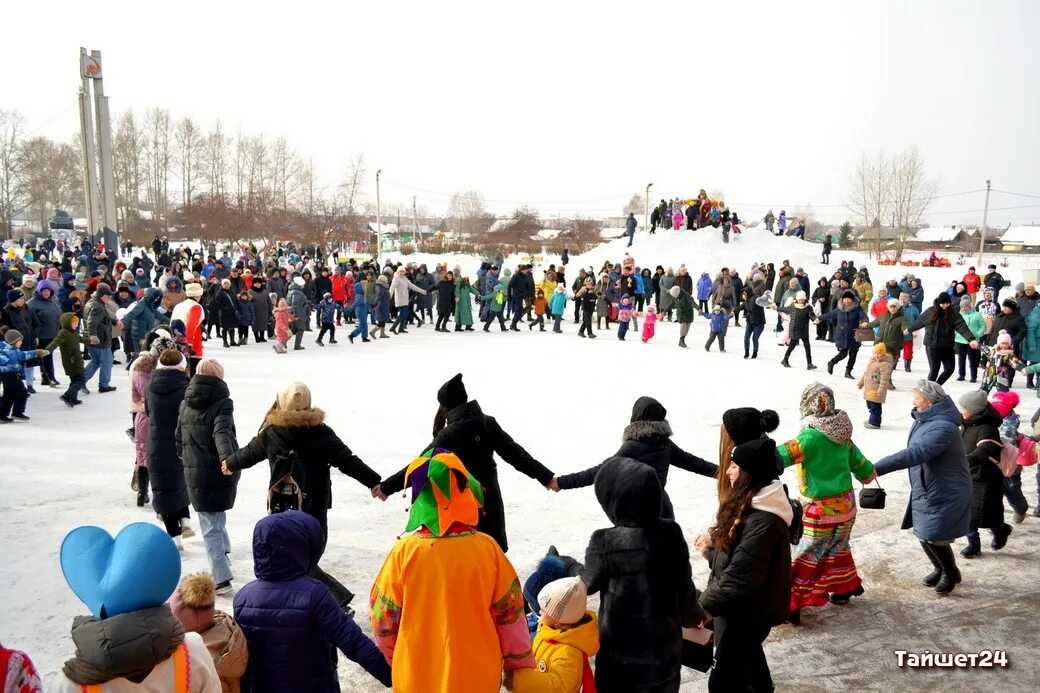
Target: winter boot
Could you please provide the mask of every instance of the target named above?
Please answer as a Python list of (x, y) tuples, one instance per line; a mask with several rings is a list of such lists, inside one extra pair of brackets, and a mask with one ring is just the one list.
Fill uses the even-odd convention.
[(960, 551), (963, 558), (970, 559), (975, 558), (981, 555), (981, 545), (980, 538), (976, 536), (975, 538), (969, 537), (967, 540), (967, 545)]
[(938, 583), (942, 575), (942, 565), (932, 551), (931, 545), (921, 540), (920, 544), (925, 553), (928, 557), (933, 566), (934, 570), (922, 579), (923, 586), (934, 588)]
[(144, 507), (150, 500), (148, 491), (149, 489), (149, 471), (147, 467), (138, 467), (137, 507)]
[(680, 337), (679, 342), (679, 346), (682, 348), (687, 348), (684, 337)]
[(904, 364), (905, 370), (905, 372), (911, 372), (911, 360), (905, 360)]
[(181, 519), (180, 523), (181, 525), (181, 536), (186, 539), (194, 537), (195, 533), (188, 519)]
[(854, 376), (852, 374), (851, 370), (846, 370), (844, 377), (851, 380), (855, 380)]
[(943, 595), (949, 594), (962, 579), (960, 571), (957, 567), (952, 547), (950, 545), (940, 546), (932, 545), (932, 551), (942, 567), (942, 574), (935, 588), (936, 593)]
[(827, 366), (827, 371), (829, 375), (833, 375), (833, 372), (835, 364), (833, 361), (828, 361)]
[(815, 365), (810, 362), (807, 366), (807, 370), (813, 371), (811, 370), (816, 370), (817, 368)]
[(833, 593), (829, 595), (829, 600), (832, 604), (841, 605), (847, 604), (852, 597), (862, 596), (865, 593), (862, 584), (853, 591), (845, 593)]
[(993, 530), (993, 538), (991, 542), (991, 548), (995, 550), (1001, 550), (1006, 544), (1008, 538), (1012, 531), (1012, 527), (1005, 523), (1000, 528)]
[(757, 359), (758, 353), (757, 347), (752, 353), (751, 358), (752, 359)]
[(787, 359), (785, 359), (780, 362), (782, 366), (786, 368), (790, 368), (791, 367)]

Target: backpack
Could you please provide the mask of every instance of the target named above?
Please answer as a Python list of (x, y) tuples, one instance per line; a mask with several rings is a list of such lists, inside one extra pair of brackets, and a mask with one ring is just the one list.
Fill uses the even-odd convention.
[(789, 540), (792, 545), (799, 545), (804, 532), (803, 513), (803, 507), (801, 501), (797, 499), (792, 499), (791, 500), (786, 483), (783, 487), (790, 503), (793, 515), (792, 521), (789, 527)]
[(272, 483), (268, 491), (268, 514), (275, 514), (290, 510), (302, 510), (305, 496), (302, 484), (305, 480), (305, 472), (301, 461), (294, 449), (284, 449), (271, 456), (271, 475)]
[(991, 461), (999, 467), (1004, 477), (1007, 478), (1013, 476), (1016, 472), (1018, 467), (1017, 460), (1019, 456), (1019, 449), (1012, 443), (988, 439), (978, 440), (978, 445), (988, 442), (996, 444), (1000, 446), (1001, 450), (999, 459), (990, 458)]
[(1031, 438), (1024, 436), (1019, 436), (1018, 445), (1018, 456), (1016, 461), (1018, 465), (1023, 467), (1032, 466), (1037, 463), (1037, 457), (1036, 442)]

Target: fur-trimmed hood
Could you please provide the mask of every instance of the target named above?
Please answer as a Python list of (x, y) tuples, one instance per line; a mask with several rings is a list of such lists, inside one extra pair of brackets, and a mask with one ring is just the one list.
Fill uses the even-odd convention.
[(622, 442), (631, 441), (644, 441), (656, 438), (670, 438), (672, 435), (672, 430), (668, 421), (664, 420), (662, 421), (636, 421), (628, 425), (624, 430), (622, 438)]
[(317, 407), (303, 410), (290, 410), (272, 409), (266, 416), (265, 424), (273, 426), (307, 428), (322, 425), (325, 421), (325, 412)]

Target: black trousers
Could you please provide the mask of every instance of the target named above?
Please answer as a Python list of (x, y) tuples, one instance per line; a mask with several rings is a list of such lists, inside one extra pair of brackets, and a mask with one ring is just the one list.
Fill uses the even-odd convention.
[(28, 398), (28, 394), (22, 376), (18, 373), (0, 373), (0, 379), (3, 385), (3, 394), (0, 400), (0, 416), (9, 417), (12, 413), (18, 415), (24, 415)]
[(964, 379), (965, 375), (965, 366), (967, 361), (970, 371), (970, 377), (971, 381), (977, 380), (978, 369), (980, 360), (980, 352), (975, 349), (971, 349), (968, 344), (955, 343), (955, 351), (957, 359), (957, 370), (958, 378)]
[(806, 358), (806, 364), (808, 365), (812, 364), (810, 341), (807, 336), (800, 336), (790, 338), (788, 347), (785, 353), (783, 361), (787, 362), (790, 356), (799, 343), (803, 344)]
[(719, 344), (719, 348), (723, 353), (725, 350), (725, 334), (712, 331), (705, 345), (705, 349), (709, 350), (717, 337)]
[(752, 623), (719, 617), (714, 620), (716, 641), (714, 665), (709, 673), (708, 688), (710, 693), (728, 693), (732, 691), (743, 691), (766, 692), (773, 691), (774, 687), (762, 645), (770, 631), (770, 626), (760, 623)]
[[(952, 375), (954, 371), (955, 352), (953, 348), (930, 347), (926, 347), (926, 353), (929, 364), (929, 373), (927, 379), (935, 382), (941, 385), (947, 381)], [(940, 374), (940, 366), (943, 372)]]
[(579, 335), (586, 335), (591, 336), (593, 333), (592, 323), (593, 309), (587, 308), (582, 311), (582, 322), (579, 331)]
[(451, 313), (439, 313), (436, 324), (436, 329), (440, 330), (445, 329), (450, 318), (451, 317)]
[(335, 342), (335, 325), (332, 323), (322, 323), (319, 330), (319, 334), (316, 341), (321, 341), (326, 333), (330, 333), (330, 340)]
[(854, 343), (853, 346), (846, 348), (839, 349), (835, 357), (832, 358), (829, 363), (832, 365), (836, 365), (847, 357), (848, 357), (848, 362), (846, 365), (846, 372), (851, 373), (854, 367), (860, 347), (860, 343)]
[(484, 331), (490, 331), (490, 327), (496, 317), (503, 332), (507, 329), (505, 323), (503, 313), (502, 311), (494, 312), (496, 311), (490, 311), (484, 322)]

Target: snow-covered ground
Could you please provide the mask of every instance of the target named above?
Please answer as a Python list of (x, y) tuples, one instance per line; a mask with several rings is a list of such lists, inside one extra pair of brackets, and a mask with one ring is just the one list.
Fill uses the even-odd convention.
[[(616, 450), (633, 401), (642, 394), (656, 396), (668, 409), (677, 444), (706, 458), (717, 458), (721, 412), (736, 405), (777, 409), (782, 423), (773, 437), (784, 441), (798, 432), (797, 403), (802, 387), (816, 378), (830, 384), (856, 424), (855, 441), (872, 460), (904, 447), (910, 422), (910, 384), (927, 369), (922, 353), (910, 375), (897, 370), (880, 432), (861, 428), (867, 410), (852, 380), (804, 370), (801, 350), (792, 357), (793, 369), (778, 366), (780, 348), (767, 330), (758, 361), (742, 360), (742, 330), (731, 329), (725, 354), (701, 350), (708, 323), (699, 319), (691, 333), (689, 350), (676, 349), (677, 325), (659, 322), (657, 338), (645, 345), (632, 335), (623, 343), (604, 330), (595, 342), (576, 338), (577, 326), (568, 320), (564, 333), (434, 333), (430, 325), (371, 345), (342, 343), (322, 349), (306, 339), (307, 351), (276, 357), (268, 344), (225, 350), (211, 339), (207, 354), (222, 360), (235, 405), (240, 444), (249, 441), (280, 386), (295, 379), (309, 384), (330, 425), (368, 464), (385, 476), (407, 464), (429, 442), (438, 386), (461, 370), (469, 393), (538, 459), (560, 474), (600, 462)], [(914, 537), (898, 529), (907, 497), (907, 475), (899, 473), (881, 479), (890, 495), (885, 511), (860, 511), (852, 547), (865, 580), (866, 594), (845, 607), (831, 606), (804, 614), (801, 628), (775, 628), (766, 646), (773, 676), (780, 690), (1031, 690), (1035, 688), (1034, 644), (1040, 597), (1040, 521), (1032, 516), (1016, 527), (1004, 551), (991, 552), (984, 532), (983, 558), (960, 562), (965, 580), (950, 597), (940, 598), (918, 582), (930, 568)], [(64, 583), (56, 557), (62, 537), (74, 526), (96, 523), (114, 533), (131, 521), (157, 522), (150, 510), (136, 508), (129, 486), (134, 447), (122, 431), (129, 426), (127, 374), (117, 366), (114, 393), (89, 395), (84, 406), (71, 411), (58, 402), (59, 391), (44, 389), (30, 401), (30, 423), (2, 427), (0, 514), (0, 637), (5, 645), (27, 650), (51, 684), (73, 647), (68, 632), (74, 616), (87, 612)], [(513, 563), (524, 579), (550, 542), (580, 558), (592, 531), (608, 524), (590, 488), (553, 494), (504, 465), (500, 469)], [(368, 632), (367, 592), (391, 544), (405, 526), (407, 502), (399, 495), (382, 504), (349, 477), (336, 476), (325, 569), (354, 589), (359, 621)], [(640, 266), (687, 264), (694, 275), (726, 265), (745, 271), (754, 260), (792, 263), (806, 268), (814, 282), (823, 272), (815, 245), (750, 233), (723, 247), (716, 234), (665, 233), (637, 237), (632, 253)], [(251, 527), (265, 513), (266, 464), (245, 472), (228, 526), (237, 585), (251, 579)], [(674, 470), (667, 487), (688, 540), (709, 527), (715, 506), (713, 481)], [(894, 650), (934, 653), (1007, 649), (1010, 667), (999, 671), (918, 671), (897, 669)], [(625, 241), (616, 241), (573, 260), (569, 268), (621, 259)], [(966, 269), (915, 269), (930, 296)], [(340, 672), (345, 691), (381, 691), (354, 666), (344, 663)], [(184, 573), (208, 569), (201, 538), (186, 540)], [(706, 691), (706, 676), (686, 671), (682, 691)], [(821, 365), (834, 353), (831, 344), (813, 342), (814, 358)], [(1023, 389), (1020, 413), (1027, 418), (1037, 404), (1034, 394)], [(707, 583), (707, 563), (694, 558), (694, 578), (700, 587)], [(1024, 473), (1030, 504), (1035, 500), (1035, 468)], [(869, 266), (876, 281), (904, 270)], [(832, 267), (847, 257), (863, 263), (862, 254), (835, 251)], [(956, 398), (970, 386), (950, 381), (947, 390)], [(1011, 268), (1006, 275), (1017, 282), (1022, 270)], [(476, 268), (476, 258), (461, 262), (468, 271)]]

